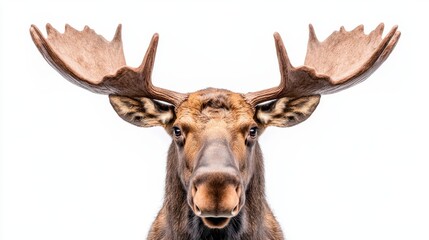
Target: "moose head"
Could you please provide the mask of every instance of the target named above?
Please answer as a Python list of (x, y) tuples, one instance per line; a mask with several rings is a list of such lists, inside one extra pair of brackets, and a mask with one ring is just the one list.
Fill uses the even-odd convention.
[(360, 26), (349, 32), (342, 27), (320, 43), (311, 24), (306, 58), (303, 66), (294, 67), (290, 62), (280, 35), (275, 32), (274, 37), (281, 77), (280, 86), (244, 94), (221, 89), (209, 88), (190, 93), (182, 93), (154, 86), (151, 79), (159, 36), (154, 34), (141, 65), (135, 69), (126, 65), (122, 47), (120, 24), (112, 41), (108, 41), (88, 27), (80, 32), (67, 25), (63, 34), (47, 24), (47, 39), (35, 25), (30, 28), (32, 39), (43, 56), (64, 78), (79, 86), (96, 93), (107, 94), (114, 109), (122, 119), (140, 127), (162, 126), (172, 138), (168, 156), (165, 197), (163, 206), (155, 220), (149, 233), (149, 239), (283, 239), (282, 232), (267, 203), (264, 194), (264, 175), (262, 154), (257, 140), (267, 126), (289, 127), (306, 120), (316, 108), (322, 95), (337, 92), (364, 81), (385, 61), (394, 48), (400, 36), (395, 25), (383, 39), (383, 23), (367, 35)]

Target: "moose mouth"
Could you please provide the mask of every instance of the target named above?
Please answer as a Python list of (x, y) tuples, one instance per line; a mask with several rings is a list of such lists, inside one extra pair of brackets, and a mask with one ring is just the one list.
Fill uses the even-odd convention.
[(205, 225), (210, 228), (219, 229), (221, 229), (227, 226), (230, 220), (230, 218), (224, 217), (202, 217), (202, 220)]

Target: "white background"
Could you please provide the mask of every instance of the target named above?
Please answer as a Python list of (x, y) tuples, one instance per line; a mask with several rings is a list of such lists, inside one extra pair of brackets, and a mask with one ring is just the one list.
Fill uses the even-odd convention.
[(323, 39), (343, 25), (349, 30), (363, 23), (367, 33), (381, 22), (386, 23), (386, 31), (397, 23), (402, 33), (400, 41), (388, 60), (364, 83), (335, 95), (324, 96), (318, 108), (309, 120), (295, 127), (285, 129), (269, 128), (260, 139), (265, 156), (267, 197), (288, 240), (354, 240), (404, 240), (429, 240), (429, 233), (428, 74), (429, 36), (427, 26), (429, 19), (425, 1), (292, 1), (256, 3), (240, 1), (200, 2), (88, 1), (5, 1), (1, 1), (1, 86), (1, 240), (41, 239), (46, 240), (145, 239), (151, 223), (162, 204), (165, 172), (166, 154), (170, 139), (161, 128), (137, 128), (121, 120), (111, 108), (106, 96), (93, 94), (68, 83), (44, 61), (32, 42), (29, 33), (30, 24), (35, 24), (43, 30), (47, 21), (62, 31), (65, 22), (81, 30), (86, 24), (110, 40), (118, 23), (122, 23), (125, 54), (129, 65), (136, 66), (140, 63), (152, 34), (158, 31), (160, 40), (153, 77), (156, 85), (182, 92), (188, 92), (211, 86), (242, 92), (253, 91), (277, 85), (280, 80), (272, 33), (276, 31), (281, 33), (293, 64), (301, 65), (305, 55), (309, 23), (313, 23), (319, 38)]

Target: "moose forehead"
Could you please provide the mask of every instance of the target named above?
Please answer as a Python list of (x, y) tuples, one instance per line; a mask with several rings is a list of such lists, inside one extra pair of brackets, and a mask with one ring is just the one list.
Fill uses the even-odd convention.
[(209, 88), (189, 94), (188, 98), (176, 109), (177, 119), (175, 124), (179, 124), (185, 128), (195, 129), (196, 128), (205, 128), (213, 123), (217, 126), (224, 125), (228, 128), (246, 127), (255, 123), (253, 119), (254, 111), (241, 94), (222, 89)]
[(187, 160), (187, 166), (195, 166), (197, 157), (202, 147), (215, 144), (219, 144), (224, 147), (228, 146), (235, 150), (232, 153), (235, 159), (239, 160), (239, 169), (243, 169), (245, 157), (244, 137), (250, 126), (257, 125), (253, 119), (254, 113), (253, 108), (247, 103), (245, 98), (241, 94), (222, 89), (209, 88), (189, 94), (187, 100), (182, 103), (176, 110), (176, 114), (177, 118), (173, 125), (180, 127), (186, 133), (186, 143), (184, 149), (184, 153)]

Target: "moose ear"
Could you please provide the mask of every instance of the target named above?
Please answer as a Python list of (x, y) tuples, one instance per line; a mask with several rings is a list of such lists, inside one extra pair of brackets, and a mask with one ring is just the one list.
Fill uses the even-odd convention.
[(313, 112), (316, 108), (320, 100), (320, 95), (313, 95), (304, 97), (294, 98), (284, 97), (268, 103), (260, 105), (256, 107), (255, 117), (258, 122), (266, 127), (268, 126), (287, 127), (293, 126), (307, 119)]
[(120, 117), (124, 120), (130, 123), (140, 127), (146, 127), (161, 126), (165, 127), (173, 122), (175, 118), (174, 106), (165, 104), (148, 98), (140, 97), (129, 97), (114, 95), (109, 95), (109, 99), (112, 106)]

